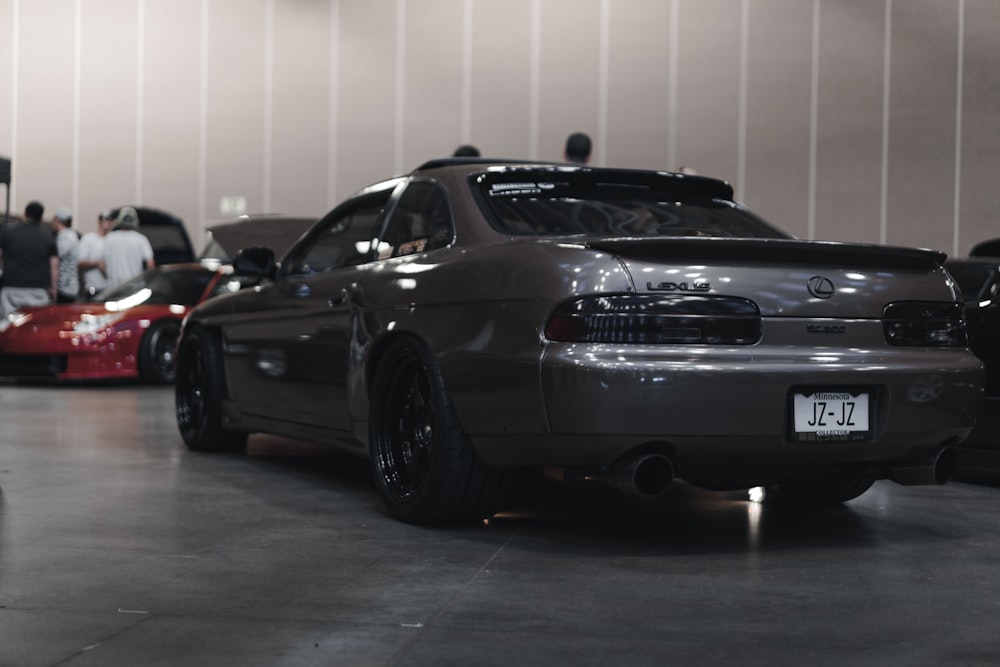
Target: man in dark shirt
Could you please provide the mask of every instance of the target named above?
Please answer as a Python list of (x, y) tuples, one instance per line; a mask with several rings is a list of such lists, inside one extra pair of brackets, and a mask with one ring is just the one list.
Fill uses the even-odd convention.
[(44, 305), (54, 301), (59, 269), (58, 252), (54, 235), (41, 224), (44, 208), (40, 203), (32, 201), (25, 208), (25, 222), (8, 223), (0, 231), (0, 249), (3, 265), (3, 287), (0, 291), (0, 316), (4, 317), (23, 306)]

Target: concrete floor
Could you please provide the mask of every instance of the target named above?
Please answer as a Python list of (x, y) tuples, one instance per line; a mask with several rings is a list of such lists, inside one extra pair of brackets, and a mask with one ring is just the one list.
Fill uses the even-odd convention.
[(67, 665), (265, 665), (720, 665), (993, 665), (1000, 654), (1000, 487), (957, 482), (941, 487), (902, 487), (886, 482), (844, 507), (821, 511), (784, 510), (676, 484), (659, 508), (637, 508), (597, 495), (537, 485), (517, 508), (485, 524), (444, 528), (415, 527), (392, 521), (382, 511), (363, 461), (289, 443), (254, 437), (250, 457), (188, 453), (175, 433), (172, 389), (129, 386), (65, 387), (0, 384), (0, 661), (3, 667)]

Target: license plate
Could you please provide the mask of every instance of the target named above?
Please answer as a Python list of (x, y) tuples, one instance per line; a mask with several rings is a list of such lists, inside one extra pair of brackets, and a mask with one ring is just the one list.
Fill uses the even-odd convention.
[(850, 440), (865, 440), (871, 432), (870, 413), (870, 394), (866, 391), (848, 391), (831, 389), (796, 393), (792, 395), (793, 427), (795, 439), (801, 441)]

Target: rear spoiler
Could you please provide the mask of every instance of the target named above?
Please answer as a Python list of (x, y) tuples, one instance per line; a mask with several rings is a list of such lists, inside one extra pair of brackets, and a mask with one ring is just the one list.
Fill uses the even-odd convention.
[(875, 267), (933, 270), (942, 266), (947, 255), (942, 251), (894, 246), (785, 239), (743, 239), (688, 237), (661, 237), (657, 238), (613, 238), (589, 240), (564, 239), (563, 242), (575, 243), (621, 256), (639, 259), (674, 259), (687, 261), (708, 260), (731, 260), (743, 263), (823, 264), (832, 266), (868, 268)]

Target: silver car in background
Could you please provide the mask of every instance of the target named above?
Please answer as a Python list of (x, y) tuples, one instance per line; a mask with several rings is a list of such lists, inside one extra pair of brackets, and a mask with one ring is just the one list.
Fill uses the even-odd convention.
[(955, 448), (973, 428), (982, 398), (983, 366), (968, 350), (962, 302), (938, 252), (917, 249), (795, 240), (734, 202), (731, 186), (713, 179), (671, 173), (460, 159), (438, 160), (360, 191), (320, 220), (280, 261), (266, 248), (246, 248), (234, 259), (235, 271), (259, 278), (259, 286), (204, 303), (187, 317), (178, 350), (177, 417), (182, 438), (194, 451), (241, 448), (251, 432), (266, 432), (335, 445), (370, 456), (377, 489), (392, 516), (416, 523), (487, 518), (501, 507), (516, 469), (545, 466), (561, 469), (566, 479), (603, 481), (648, 497), (660, 494), (675, 477), (713, 490), (768, 487), (771, 497), (802, 503), (837, 503), (859, 496), (881, 477), (907, 484), (943, 483), (951, 472)]

